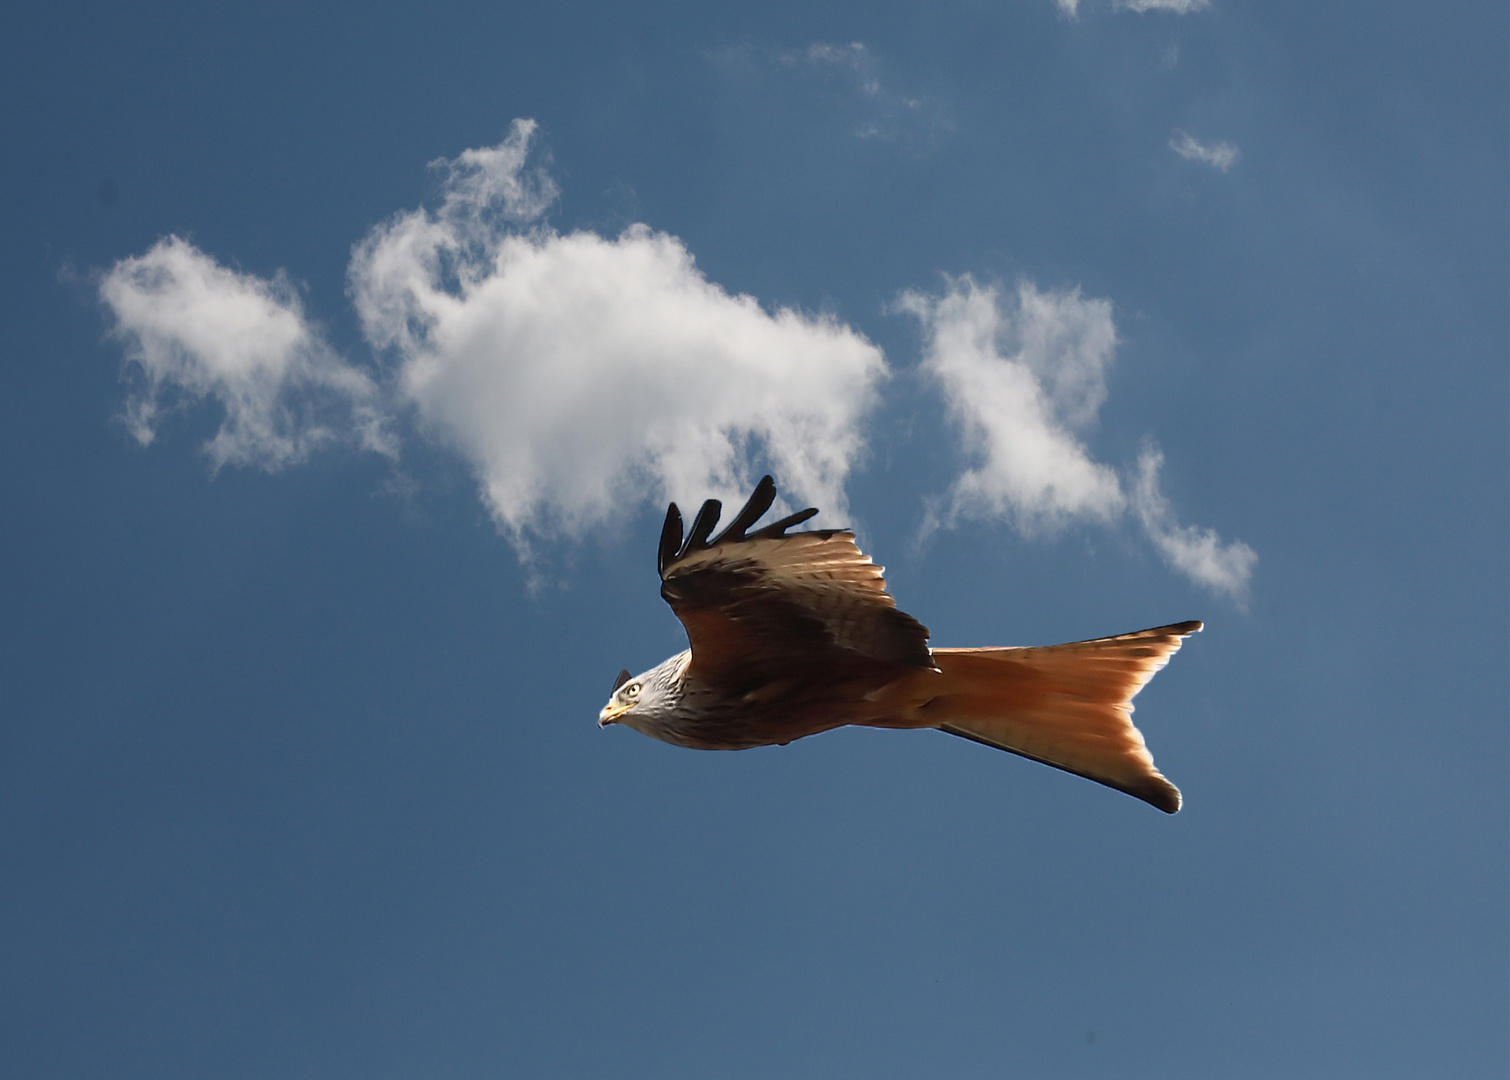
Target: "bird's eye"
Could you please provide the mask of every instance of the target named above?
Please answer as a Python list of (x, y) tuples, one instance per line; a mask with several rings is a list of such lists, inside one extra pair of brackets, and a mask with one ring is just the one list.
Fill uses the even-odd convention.
[(625, 696), (632, 699), (638, 696), (641, 688), (640, 684), (636, 682), (628, 685), (624, 690)]

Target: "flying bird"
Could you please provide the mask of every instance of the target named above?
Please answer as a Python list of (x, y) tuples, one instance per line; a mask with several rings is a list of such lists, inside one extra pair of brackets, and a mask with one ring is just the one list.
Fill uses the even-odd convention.
[(684, 538), (682, 517), (675, 502), (668, 509), (657, 552), (662, 594), (686, 629), (690, 648), (636, 677), (621, 670), (598, 726), (617, 723), (674, 745), (698, 749), (732, 750), (780, 744), (845, 725), (891, 728), (932, 728), (1016, 754), (1115, 788), (1172, 814), (1181, 808), (1181, 793), (1155, 767), (1143, 736), (1131, 721), (1132, 699), (1202, 623), (1190, 621), (1104, 638), (1044, 647), (928, 648), (929, 630), (897, 607), (884, 584), (883, 570), (861, 553), (850, 530), (788, 531), (819, 512), (812, 507), (750, 532), (776, 499), (776, 483), (767, 475), (728, 527), (713, 537), (722, 508), (718, 500), (705, 501)]

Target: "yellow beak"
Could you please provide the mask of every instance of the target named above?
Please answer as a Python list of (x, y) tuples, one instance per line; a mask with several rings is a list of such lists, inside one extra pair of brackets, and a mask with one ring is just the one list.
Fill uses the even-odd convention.
[(633, 707), (633, 703), (612, 703), (600, 710), (600, 715), (598, 723), (600, 728), (617, 721), (618, 718)]

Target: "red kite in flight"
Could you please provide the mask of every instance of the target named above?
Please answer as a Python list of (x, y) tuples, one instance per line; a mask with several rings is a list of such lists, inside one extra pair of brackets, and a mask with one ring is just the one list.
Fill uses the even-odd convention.
[(1131, 721), (1132, 699), (1202, 623), (1190, 621), (1112, 637), (1045, 647), (929, 649), (927, 628), (899, 609), (885, 588), (882, 570), (860, 552), (849, 530), (787, 531), (818, 513), (811, 508), (750, 532), (775, 499), (775, 483), (767, 475), (728, 528), (710, 540), (722, 508), (717, 499), (705, 502), (684, 540), (681, 514), (674, 503), (669, 507), (657, 554), (662, 594), (686, 628), (691, 648), (637, 677), (621, 671), (599, 724), (619, 723), (680, 747), (733, 750), (787, 742), (848, 724), (887, 728), (935, 728), (1095, 780), (1174, 814), (1181, 806), (1181, 794), (1155, 767), (1142, 735)]

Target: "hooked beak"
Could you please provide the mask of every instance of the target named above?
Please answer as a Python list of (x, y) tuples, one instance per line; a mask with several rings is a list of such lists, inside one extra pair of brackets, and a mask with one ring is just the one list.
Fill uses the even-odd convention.
[(617, 721), (619, 717), (632, 708), (632, 704), (610, 704), (600, 711), (598, 726), (602, 728)]

